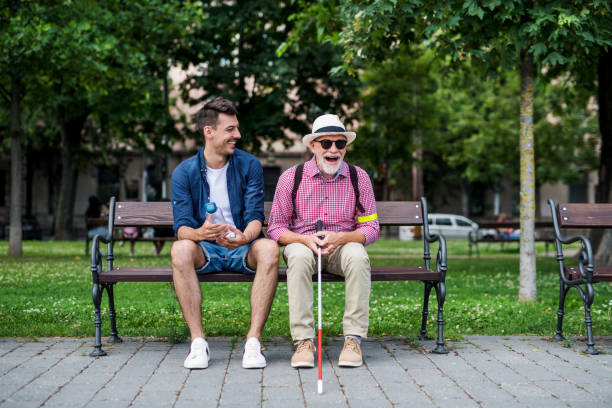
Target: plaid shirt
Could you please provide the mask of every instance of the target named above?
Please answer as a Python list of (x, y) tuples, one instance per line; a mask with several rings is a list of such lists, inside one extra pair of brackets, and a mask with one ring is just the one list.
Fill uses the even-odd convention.
[(276, 189), (267, 231), (269, 237), (277, 241), (284, 232), (288, 230), (300, 234), (314, 234), (317, 220), (323, 220), (323, 230), (339, 232), (349, 232), (358, 229), (365, 235), (365, 245), (371, 244), (379, 238), (379, 223), (377, 219), (362, 222), (358, 222), (357, 217), (371, 216), (376, 213), (376, 204), (370, 179), (366, 172), (357, 166), (358, 186), (360, 193), (360, 200), (366, 213), (361, 214), (356, 207), (355, 193), (351, 183), (348, 165), (343, 162), (337, 175), (331, 179), (326, 178), (320, 173), (314, 157), (304, 164), (302, 181), (297, 191), (296, 200), (296, 217), (291, 225), (293, 211), (291, 193), (293, 188), (296, 166), (291, 167), (280, 176)]

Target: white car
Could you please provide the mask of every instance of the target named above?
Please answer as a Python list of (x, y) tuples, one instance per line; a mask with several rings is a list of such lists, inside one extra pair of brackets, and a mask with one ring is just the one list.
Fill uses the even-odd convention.
[[(478, 224), (462, 215), (436, 213), (428, 214), (429, 224), (429, 232), (436, 234), (440, 233), (448, 239), (466, 239), (471, 232), (478, 233), (479, 237), (490, 235), (495, 235), (495, 230), (486, 229), (482, 230), (478, 230)], [(399, 226), (399, 240), (414, 240), (414, 226)]]

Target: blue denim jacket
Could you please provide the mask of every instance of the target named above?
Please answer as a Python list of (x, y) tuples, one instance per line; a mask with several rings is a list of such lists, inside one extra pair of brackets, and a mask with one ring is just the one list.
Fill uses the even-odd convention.
[[(240, 149), (236, 149), (233, 155), (229, 156), (229, 164), (227, 172), (228, 195), (233, 219), (237, 229), (243, 231), (250, 222), (254, 220), (264, 221), (264, 183), (262, 166), (258, 159), (252, 155)], [(209, 187), (206, 178), (206, 166), (202, 147), (196, 155), (184, 161), (177, 166), (172, 175), (172, 202), (174, 221), (173, 227), (176, 234), (181, 226), (187, 226), (193, 228), (199, 228), (205, 221), (206, 216), (205, 205), (210, 199)]]

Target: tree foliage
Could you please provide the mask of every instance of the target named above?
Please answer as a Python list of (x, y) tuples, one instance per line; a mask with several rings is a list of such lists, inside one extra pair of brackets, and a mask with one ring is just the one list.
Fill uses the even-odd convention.
[[(79, 165), (88, 164), (94, 150), (100, 158), (113, 142), (130, 143), (148, 127), (157, 131), (171, 127), (150, 126), (169, 123), (159, 119), (161, 100), (161, 79), (165, 77), (174, 49), (187, 30), (196, 11), (187, 1), (83, 1), (13, 1), (4, 4), (0, 13), (3, 19), (0, 43), (6, 51), (0, 60), (0, 71), (4, 74), (20, 73), (26, 95), (25, 101), (30, 103), (23, 109), (38, 116), (49, 129), (57, 128), (60, 150), (62, 171), (55, 226), (56, 239), (71, 238), (76, 175)], [(154, 99), (160, 102), (151, 102), (152, 93), (159, 94)], [(170, 118), (167, 113), (160, 118)]]
[(342, 52), (340, 48), (328, 43), (319, 43), (314, 40), (315, 32), (310, 30), (299, 40), (300, 47), (287, 51), (282, 57), (277, 57), (276, 51), (294, 26), (290, 16), (298, 10), (297, 5), (290, 2), (263, 0), (254, 2), (209, 2), (201, 4), (206, 21), (190, 30), (187, 43), (191, 45), (181, 51), (179, 61), (184, 69), (194, 67), (193, 72), (182, 85), (184, 99), (192, 105), (199, 105), (210, 97), (222, 95), (236, 102), (243, 138), (242, 145), (255, 152), (260, 150), (262, 140), (269, 141), (282, 140), (288, 145), (285, 132), (290, 131), (300, 135), (308, 133), (310, 124), (315, 117), (326, 112), (334, 112), (346, 118), (350, 117), (357, 98), (358, 80), (347, 75), (329, 76), (328, 72), (333, 67), (341, 63)]

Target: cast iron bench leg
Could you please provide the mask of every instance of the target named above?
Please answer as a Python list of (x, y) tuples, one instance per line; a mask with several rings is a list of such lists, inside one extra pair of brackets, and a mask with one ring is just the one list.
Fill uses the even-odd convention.
[(593, 355), (599, 354), (599, 351), (594, 347), (594, 343), (592, 331), (591, 306), (593, 302), (594, 298), (594, 292), (592, 284), (588, 283), (586, 285), (586, 290), (583, 294), (583, 299), (585, 314), (585, 323), (587, 330), (587, 348), (585, 351), (585, 353)]
[(106, 289), (108, 294), (109, 302), (109, 314), (111, 329), (111, 335), (108, 340), (109, 343), (121, 343), (122, 339), (118, 335), (116, 324), (116, 314), (114, 300), (114, 291), (113, 293), (114, 284), (107, 284)]
[(93, 283), (92, 295), (95, 311), (94, 326), (95, 324), (95, 339), (94, 350), (90, 354), (91, 357), (105, 356), (107, 353), (102, 349), (101, 338), (101, 325), (100, 306), (104, 287), (97, 283)]
[(443, 328), (444, 323), (443, 316), (443, 307), (445, 299), (446, 291), (444, 282), (439, 282), (434, 285), (436, 292), (437, 299), (438, 303), (438, 337), (436, 342), (437, 346), (432, 352), (438, 354), (447, 354), (449, 351), (444, 347)]
[(554, 337), (555, 340), (561, 341), (566, 340), (562, 334), (563, 323), (564, 313), (564, 304), (567, 293), (571, 287), (565, 285), (563, 282), (560, 282), (560, 287), (559, 306), (557, 314), (557, 328), (556, 333)]
[(431, 282), (425, 280), (424, 285), (424, 297), (422, 315), (422, 323), (420, 332), (419, 336), (419, 340), (425, 340), (429, 339), (427, 336), (427, 330), (426, 325), (427, 327), (428, 308), (428, 304), (432, 286)]

